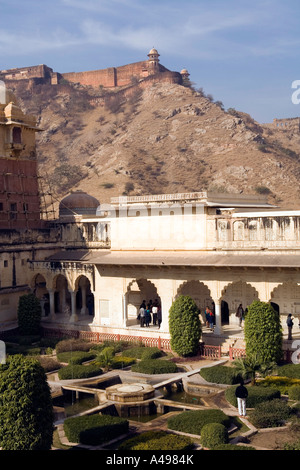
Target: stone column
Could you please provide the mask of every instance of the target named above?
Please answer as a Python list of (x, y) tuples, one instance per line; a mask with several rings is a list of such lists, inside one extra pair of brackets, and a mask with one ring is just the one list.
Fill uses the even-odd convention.
[(52, 289), (48, 289), (49, 295), (50, 315), (49, 313), (51, 320), (55, 320), (56, 315), (55, 314), (55, 305), (54, 294), (54, 290)]
[(71, 310), (70, 323), (72, 323), (78, 321), (78, 316), (76, 310), (76, 291), (69, 291), (71, 296)]
[(86, 285), (82, 285), (81, 287), (81, 291), (82, 305), (81, 311), (80, 313), (84, 315), (87, 314), (86, 294), (87, 290)]
[(219, 335), (223, 332), (221, 320), (221, 300), (219, 299), (215, 301), (215, 323), (214, 334)]

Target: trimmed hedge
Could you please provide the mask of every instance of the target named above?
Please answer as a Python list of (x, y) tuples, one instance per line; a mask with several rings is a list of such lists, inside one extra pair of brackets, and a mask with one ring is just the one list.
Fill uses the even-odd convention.
[(64, 430), (66, 435), (70, 442), (76, 442), (88, 445), (97, 445), (111, 440), (119, 436), (128, 432), (129, 428), (129, 422), (125, 419), (106, 415), (102, 415), (94, 414), (96, 415), (81, 416), (73, 418), (67, 418), (64, 422)]
[(130, 357), (120, 356), (115, 356), (112, 360), (111, 364), (111, 368), (114, 369), (118, 369), (130, 366), (134, 364), (135, 364), (135, 359)]
[(68, 351), (89, 351), (93, 343), (90, 343), (85, 340), (81, 339), (77, 339), (71, 338), (72, 339), (67, 339), (59, 341), (56, 345), (56, 352), (57, 354)]
[(174, 363), (169, 361), (157, 359), (151, 359), (147, 360), (144, 360), (138, 363), (133, 365), (131, 369), (134, 372), (136, 372), (148, 374), (157, 374), (172, 373), (176, 373), (177, 371), (177, 365)]
[(276, 427), (284, 425), (285, 421), (290, 417), (291, 413), (291, 409), (286, 403), (279, 399), (274, 399), (274, 400), (258, 404), (254, 410), (250, 412), (250, 419), (254, 426), (258, 428), (265, 428)]
[(200, 435), (202, 430), (203, 426), (209, 423), (219, 423), (223, 425), (227, 428), (230, 426), (231, 420), (222, 410), (218, 409), (210, 409), (206, 410), (185, 411), (168, 419), (170, 420), (167, 421), (168, 429), (177, 431), (184, 432), (191, 434)]
[(169, 433), (165, 431), (149, 431), (129, 439), (125, 441), (119, 446), (118, 450), (167, 450), (169, 451), (182, 450), (182, 451), (191, 449), (193, 446), (192, 440), (185, 436), (180, 436)]
[(288, 395), (289, 399), (293, 400), (300, 401), (300, 385), (294, 385), (289, 388)]
[(300, 386), (300, 380), (295, 378), (289, 377), (268, 376), (268, 377), (259, 380), (258, 383), (260, 387), (266, 386), (270, 387), (274, 387), (278, 390), (284, 395), (289, 394), (289, 391), (292, 386)]
[(102, 369), (101, 369), (96, 365), (91, 364), (86, 366), (77, 364), (71, 364), (67, 366), (62, 368), (58, 371), (58, 375), (59, 379), (63, 380), (74, 379), (79, 379), (93, 377), (99, 375), (103, 373)]
[(288, 364), (278, 367), (277, 371), (280, 376), (284, 377), (288, 377), (296, 379), (300, 379), (300, 364)]
[(227, 444), (229, 440), (228, 431), (224, 425), (220, 423), (208, 423), (202, 427), (201, 434), (201, 444), (205, 447), (213, 449), (217, 445)]
[[(272, 400), (277, 399), (281, 397), (280, 391), (272, 387), (252, 386), (247, 387), (248, 391), (248, 396), (246, 401), (247, 405), (247, 408), (252, 408), (259, 404), (259, 403)], [(225, 392), (225, 397), (229, 403), (236, 407), (237, 407), (237, 400), (235, 396), (235, 391), (236, 387), (234, 386), (228, 388)]]
[(223, 444), (215, 446), (213, 450), (239, 450), (256, 450), (256, 448), (249, 446), (233, 444)]
[(81, 351), (76, 350), (78, 351), (68, 351), (62, 352), (57, 354), (57, 359), (61, 362), (63, 362), (71, 364), (82, 364), (82, 363), (93, 359), (97, 356), (95, 352)]
[(237, 373), (236, 369), (232, 367), (229, 367), (221, 365), (216, 365), (218, 366), (206, 367), (202, 368), (199, 373), (205, 380), (211, 383), (224, 384), (230, 384), (228, 385), (236, 384), (240, 382), (241, 375)]

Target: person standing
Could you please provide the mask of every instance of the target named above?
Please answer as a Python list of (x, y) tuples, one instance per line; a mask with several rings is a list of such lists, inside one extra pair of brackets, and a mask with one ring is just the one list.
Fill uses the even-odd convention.
[(205, 312), (206, 320), (209, 327), (209, 328), (213, 330), (214, 326), (214, 317), (213, 313), (209, 308), (207, 305)]
[(292, 314), (289, 314), (287, 318), (287, 321), (286, 321), (288, 329), (288, 340), (292, 340), (292, 335), (293, 321)]
[(246, 417), (246, 399), (248, 396), (248, 391), (246, 387), (244, 386), (244, 382), (242, 378), (240, 381), (240, 385), (236, 387), (235, 394), (237, 400), (239, 415), (241, 417)]
[(236, 316), (239, 320), (239, 325), (241, 328), (242, 324), (242, 321), (244, 317), (244, 310), (242, 306), (242, 305), (241, 303), (238, 307), (236, 312)]
[(142, 303), (139, 310), (139, 314), (138, 317), (140, 321), (140, 326), (143, 327), (144, 327), (145, 317), (145, 308), (144, 303)]

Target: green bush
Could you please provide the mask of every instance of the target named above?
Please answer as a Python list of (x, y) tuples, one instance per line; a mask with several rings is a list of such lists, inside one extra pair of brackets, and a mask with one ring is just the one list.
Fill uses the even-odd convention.
[(235, 444), (232, 444), (228, 443), (230, 444), (222, 444), (215, 446), (213, 450), (238, 450), (236, 451), (243, 450), (256, 450), (255, 448), (251, 446), (239, 445)]
[(165, 431), (149, 431), (129, 439), (125, 441), (119, 446), (118, 450), (166, 450), (171, 451), (182, 450), (182, 451), (191, 449), (193, 446), (191, 439), (187, 437), (171, 434)]
[(173, 303), (169, 312), (169, 327), (171, 339), (170, 342), (172, 350), (181, 356), (195, 356), (199, 348), (199, 342), (201, 335), (201, 325), (199, 317), (199, 310), (194, 300), (189, 296), (180, 295)]
[(212, 383), (225, 384), (235, 384), (239, 383), (241, 377), (234, 368), (221, 365), (216, 365), (218, 366), (206, 367), (202, 368), (199, 373), (205, 380)]
[(274, 387), (282, 393), (280, 394), (289, 394), (289, 391), (291, 387), (296, 385), (300, 386), (300, 380), (289, 377), (273, 376), (268, 376), (263, 379), (259, 379), (258, 383), (260, 387), (266, 386), (269, 387)]
[(19, 299), (17, 315), (18, 313), (18, 323), (19, 331), (21, 335), (38, 335), (40, 331), (40, 326), (42, 310), (41, 307), (40, 302), (34, 294), (24, 294)]
[(273, 399), (275, 400), (259, 403), (252, 412), (251, 410), (250, 417), (251, 421), (255, 427), (260, 428), (265, 428), (282, 426), (285, 422), (291, 415), (291, 408), (287, 404), (287, 403), (279, 399)]
[(279, 376), (284, 377), (289, 377), (297, 379), (300, 379), (300, 364), (285, 364), (287, 365), (280, 366), (277, 371)]
[(66, 435), (70, 442), (75, 442), (90, 445), (98, 445), (113, 439), (128, 432), (129, 424), (127, 420), (122, 418), (105, 415), (100, 415), (96, 414), (94, 415), (82, 416), (71, 418), (67, 418), (64, 422), (64, 430)]
[(162, 356), (162, 352), (159, 348), (155, 347), (150, 347), (148, 348), (144, 348), (144, 350), (142, 353), (141, 360), (155, 359), (160, 357)]
[(230, 419), (222, 410), (218, 409), (210, 409), (206, 410), (185, 411), (177, 415), (173, 416), (167, 421), (168, 429), (177, 431), (184, 432), (191, 434), (200, 435), (202, 428), (205, 424), (212, 423), (218, 423), (222, 424), (226, 427), (230, 427)]
[(131, 371), (136, 372), (148, 374), (158, 374), (173, 373), (177, 372), (177, 366), (175, 363), (167, 361), (168, 360), (152, 359), (148, 359), (150, 360), (144, 360), (138, 363), (133, 365)]
[[(260, 403), (277, 399), (281, 397), (280, 391), (272, 387), (250, 386), (247, 387), (248, 391), (248, 396), (246, 402), (247, 408), (252, 408)], [(236, 386), (230, 387), (225, 391), (225, 397), (229, 403), (236, 407), (237, 407), (237, 400), (235, 396), (235, 392)]]
[(201, 444), (205, 447), (212, 449), (216, 446), (223, 444), (227, 444), (229, 440), (228, 435), (228, 431), (224, 425), (219, 423), (208, 423), (202, 427), (201, 432)]
[(128, 357), (132, 357), (137, 359), (141, 359), (144, 352), (145, 352), (146, 348), (143, 346), (135, 346), (137, 347), (132, 347), (126, 350), (126, 356)]
[(261, 363), (279, 362), (282, 358), (282, 328), (279, 313), (267, 302), (254, 301), (249, 307), (245, 318), (244, 331), (246, 346), (246, 351), (247, 357), (256, 356)]
[(135, 359), (130, 357), (120, 356), (115, 356), (112, 360), (111, 364), (111, 368), (114, 369), (118, 369), (127, 367), (132, 365), (135, 364)]
[(92, 344), (84, 340), (71, 338), (72, 339), (66, 339), (59, 341), (56, 345), (56, 353), (58, 354), (63, 352), (72, 351), (89, 351), (91, 348)]
[(289, 399), (293, 400), (300, 401), (300, 385), (293, 385), (289, 388), (288, 395)]
[(65, 351), (67, 352), (58, 353), (57, 355), (57, 359), (61, 362), (63, 362), (71, 364), (82, 364), (82, 363), (93, 359), (97, 356), (95, 352), (75, 351)]
[(50, 450), (52, 445), (54, 416), (50, 388), (44, 370), (36, 359), (26, 358), (20, 355), (8, 357), (5, 364), (0, 365), (0, 447), (4, 450)]
[(79, 379), (93, 377), (99, 375), (103, 373), (102, 369), (101, 369), (96, 365), (91, 364), (86, 366), (77, 364), (71, 364), (67, 366), (62, 368), (58, 371), (58, 375), (59, 379), (64, 380), (75, 379)]

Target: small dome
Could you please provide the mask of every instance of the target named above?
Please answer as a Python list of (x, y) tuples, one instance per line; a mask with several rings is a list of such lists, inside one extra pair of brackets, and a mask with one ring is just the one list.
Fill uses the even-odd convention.
[(159, 55), (157, 50), (154, 48), (152, 48), (149, 53), (148, 55)]
[(182, 69), (180, 73), (183, 74), (188, 74), (189, 73), (187, 69)]
[(97, 199), (92, 196), (81, 190), (78, 190), (73, 192), (69, 195), (62, 199), (59, 206), (59, 216), (62, 217), (66, 216), (85, 215), (96, 215), (97, 208), (99, 207), (100, 203)]

